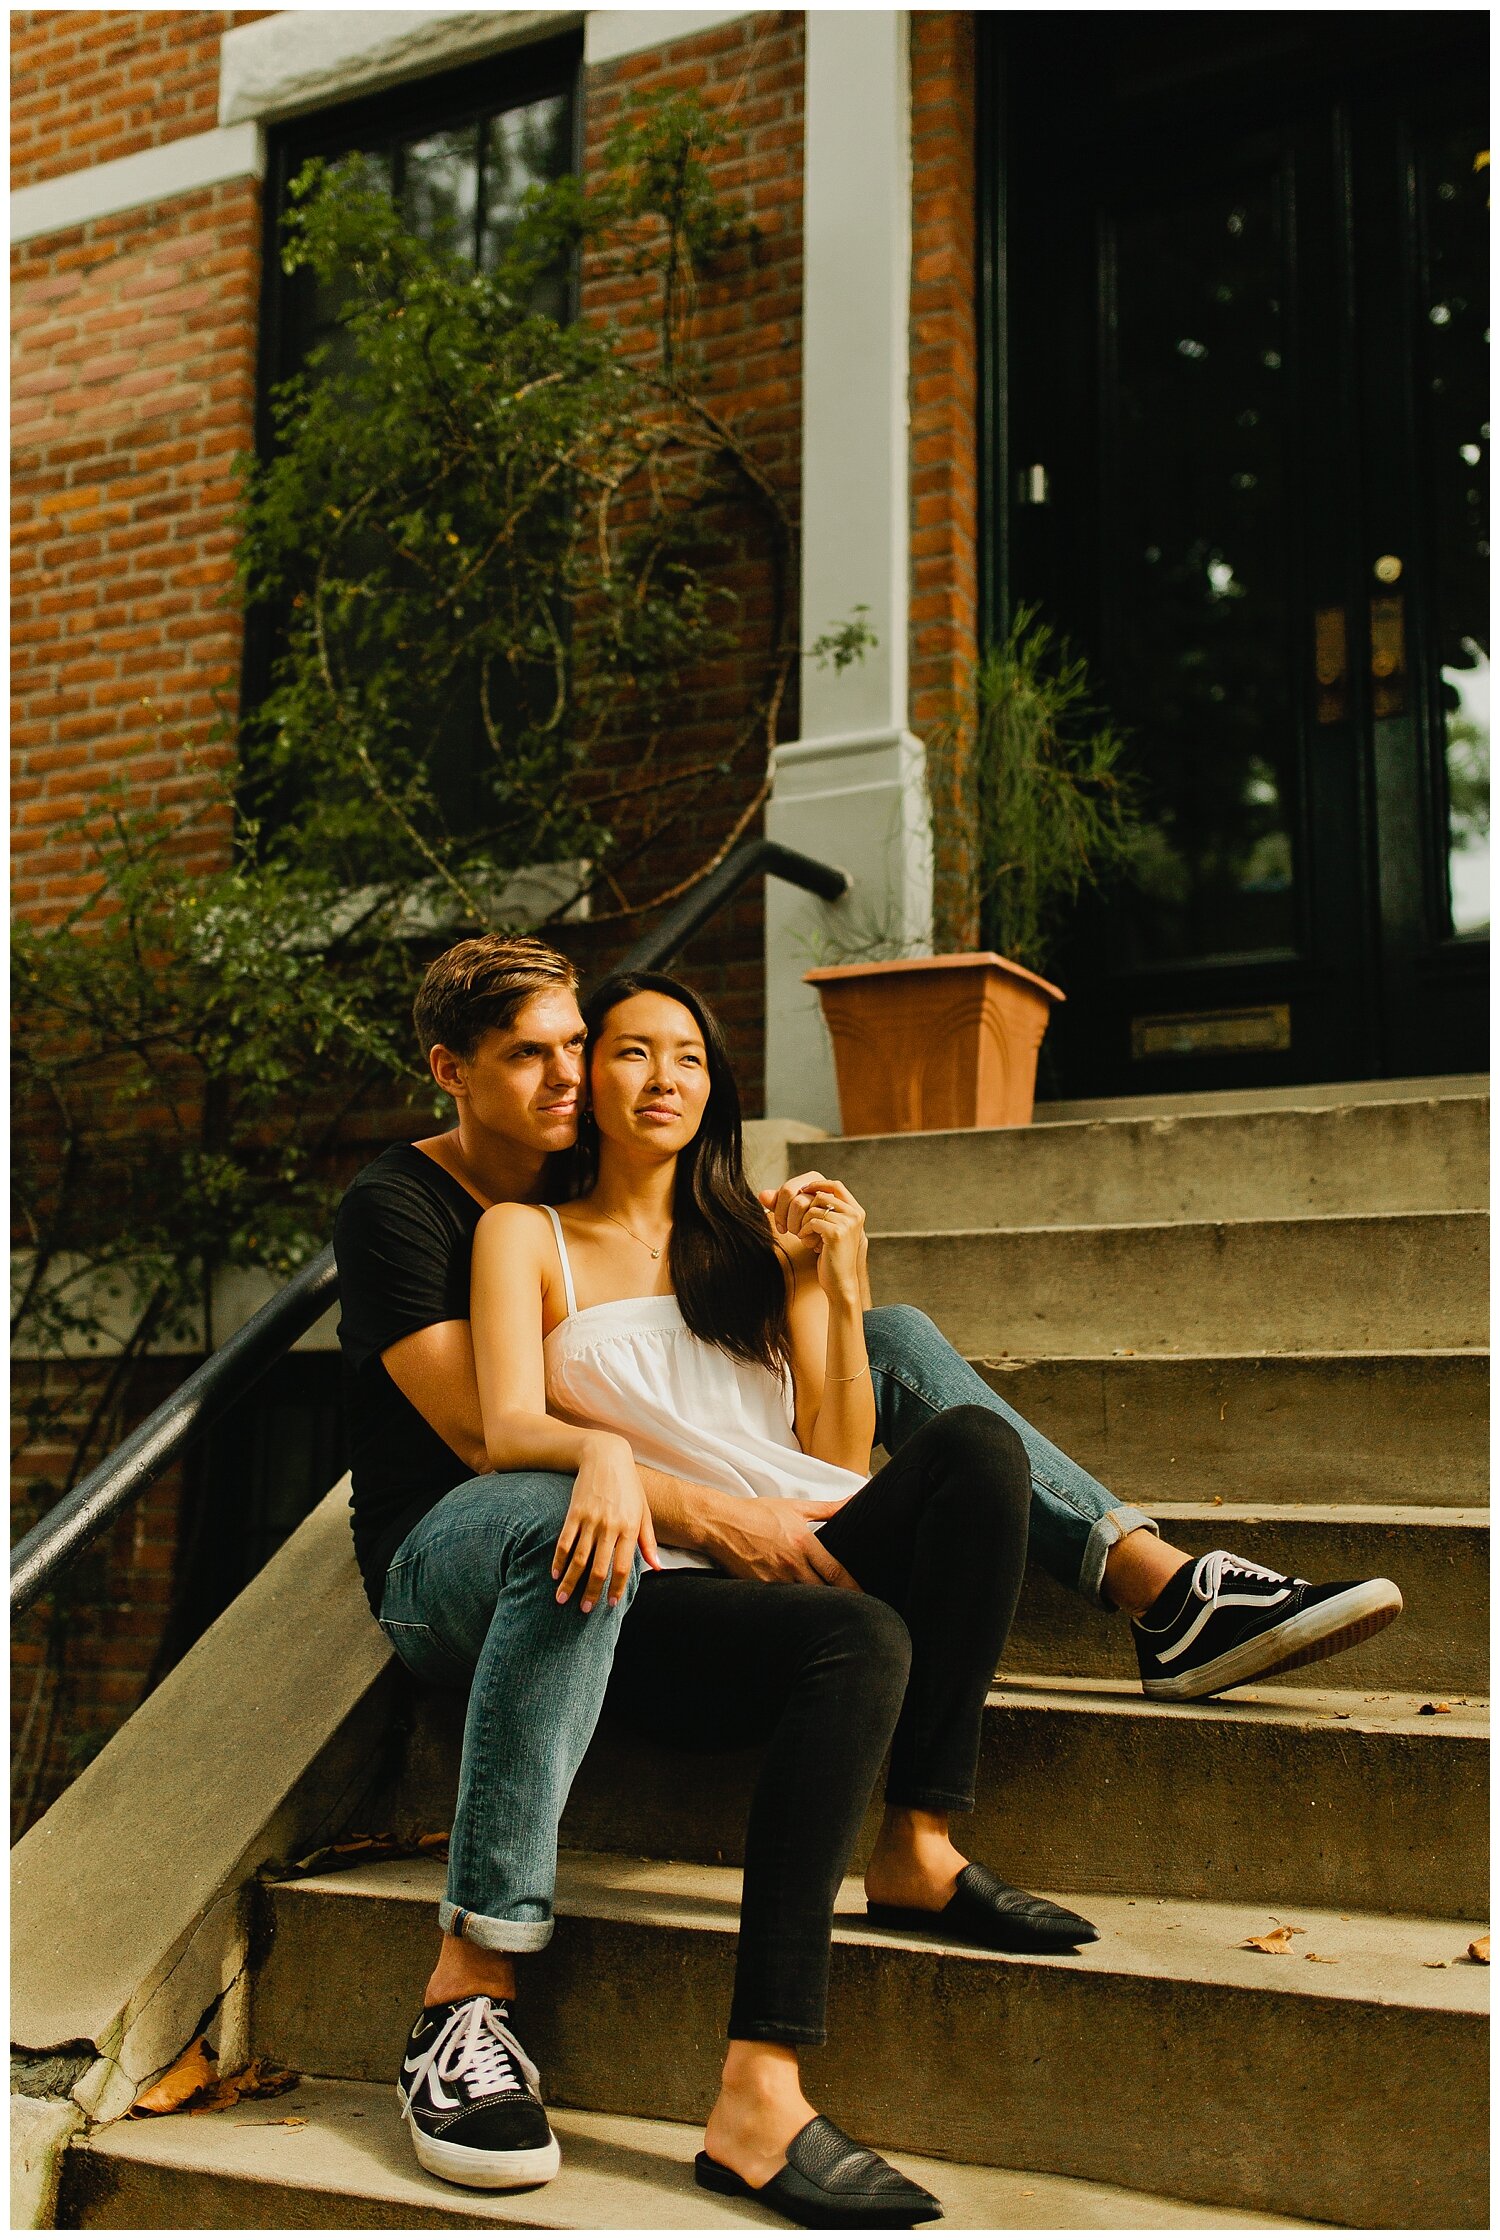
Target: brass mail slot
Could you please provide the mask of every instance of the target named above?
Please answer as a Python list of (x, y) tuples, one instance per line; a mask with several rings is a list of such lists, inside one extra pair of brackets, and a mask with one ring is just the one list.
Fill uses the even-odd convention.
[(1290, 1005), (1282, 1004), (1202, 1012), (1138, 1017), (1131, 1021), (1132, 1057), (1136, 1059), (1246, 1051), (1283, 1051), (1291, 1049)]

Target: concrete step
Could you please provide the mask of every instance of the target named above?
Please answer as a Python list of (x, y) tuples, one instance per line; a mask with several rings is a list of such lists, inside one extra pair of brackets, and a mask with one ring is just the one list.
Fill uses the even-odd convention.
[[(805, 2060), (810, 2096), (848, 2131), (895, 2149), (1000, 2169), (1035, 2169), (1254, 2210), (1360, 2226), (1469, 2227), (1485, 2220), (1486, 1971), (1462, 1959), (1477, 1923), (1351, 1915), (1297, 1906), (1293, 1958), (1240, 1949), (1274, 1924), (1258, 1907), (1090, 1897), (1101, 1940), (1074, 1957), (1021, 1960), (865, 1928), (857, 1885), (847, 1884), (834, 1940), (829, 2044)], [(563, 1860), (557, 1936), (527, 1964), (522, 2028), (554, 2104), (698, 2124), (714, 2097), (733, 1967), (739, 1877), (730, 1870), (575, 1854)], [(440, 1869), (398, 1862), (274, 1887), (268, 1894), (273, 1942), (254, 1991), (254, 2049), (315, 2074), (389, 2080), (432, 1954)]]
[[(721, 2199), (696, 2187), (692, 2165), (703, 2138), (699, 2126), (558, 2109), (552, 2118), (563, 2156), (561, 2175), (543, 2189), (489, 2195), (444, 2184), (417, 2165), (390, 2085), (310, 2078), (281, 2101), (220, 2113), (119, 2124), (97, 2133), (67, 2158), (60, 2221), (75, 2229), (537, 2229), (614, 2231), (787, 2229), (785, 2221), (758, 2205)], [(901, 2166), (943, 2201), (947, 2229), (1238, 2229), (1250, 2225), (1305, 2228), (1305, 2221), (1197, 2205), (1114, 2186), (1028, 2171), (1006, 2171), (906, 2155)]]
[(1125, 1097), (1040, 1102), (1034, 1109), (1034, 1124), (1081, 1119), (1276, 1111), (1291, 1109), (1324, 1110), (1355, 1104), (1425, 1101), (1438, 1097), (1488, 1096), (1490, 1083), (1489, 1073), (1397, 1077), (1373, 1081), (1332, 1082), (1214, 1091), (1147, 1092)]
[(1053, 1359), (977, 1357), (972, 1365), (1000, 1396), (1117, 1494), (1149, 1508), (1163, 1500), (1278, 1503), (1337, 1497), (1352, 1502), (1475, 1507), (1489, 1500), (1489, 1354), (1473, 1351), (1170, 1356), (1141, 1353)]
[[(1487, 1693), (1489, 1665), (1489, 1511), (1425, 1507), (1283, 1505), (1265, 1510), (1244, 1504), (1157, 1503), (1153, 1510), (1164, 1537), (1195, 1556), (1217, 1546), (1315, 1581), (1389, 1577), (1401, 1587), (1405, 1605), (1400, 1620), (1332, 1661), (1279, 1676), (1280, 1686), (1365, 1691), (1422, 1689), (1436, 1695)], [(1129, 1628), (1054, 1581), (1031, 1564), (1002, 1667), (1030, 1673), (1133, 1678), (1138, 1672)]]
[(815, 1166), (843, 1180), (866, 1208), (871, 1233), (1266, 1219), (1483, 1208), (1488, 1204), (1488, 1089), (1484, 1093), (1328, 1107), (1073, 1119), (1063, 1117), (1027, 1128), (973, 1129), (792, 1144), (788, 1151), (792, 1171)]
[(1488, 1220), (1481, 1212), (1394, 1215), (886, 1235), (870, 1243), (870, 1279), (876, 1304), (902, 1301), (924, 1309), (965, 1355), (1104, 1355), (1123, 1349), (1147, 1353), (1225, 1353), (1455, 1349), (1487, 1344)]
[[(975, 1813), (964, 1821), (963, 1844), (1012, 1882), (1046, 1888), (1309, 1904), (1455, 1917), (1482, 1913), (1487, 1903), (1487, 1706), (1469, 1699), (1436, 1716), (1421, 1714), (1422, 1695), (1273, 1685), (1196, 1706), (1148, 1702), (1131, 1682), (1006, 1676), (985, 1707)], [(758, 1751), (685, 1754), (650, 1744), (605, 1718), (575, 1782), (560, 1838), (571, 1849), (737, 1864)], [(456, 1698), (417, 1695), (404, 1767), (374, 1824), (446, 1829), (456, 1794), (461, 1708)], [(879, 1813), (872, 1805), (858, 1862), (862, 1865)]]

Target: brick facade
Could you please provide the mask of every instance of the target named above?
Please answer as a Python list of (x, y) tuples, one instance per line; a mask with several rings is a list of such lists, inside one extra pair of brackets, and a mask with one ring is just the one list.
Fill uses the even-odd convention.
[[(37, 920), (56, 919), (83, 891), (83, 856), (59, 828), (110, 778), (125, 770), (136, 796), (162, 804), (190, 797), (219, 720), (235, 712), (243, 639), (232, 591), (233, 457), (253, 447), (261, 248), (259, 184), (246, 177), (21, 243), (13, 253), (13, 560), (15, 904)], [(747, 443), (795, 517), (800, 481), (804, 44), (801, 12), (764, 12), (587, 70), (583, 85), (585, 165), (592, 167), (627, 95), (690, 87), (723, 112), (737, 139), (718, 161), (719, 183), (746, 205), (749, 235), (703, 283), (695, 317), (710, 400)], [(920, 736), (937, 729), (974, 648), (973, 28), (967, 15), (913, 15), (912, 550), (912, 723)], [(13, 184), (27, 186), (215, 128), (221, 34), (263, 12), (31, 12), (13, 16)], [(140, 1700), (167, 1621), (179, 1485), (167, 1481), (106, 1542), (98, 1620), (73, 1640), (40, 1798)], [(680, 960), (726, 1019), (751, 1114), (762, 1109), (764, 907), (754, 888)], [(730, 572), (744, 603), (748, 654), (693, 680), (674, 752), (695, 760), (728, 740), (760, 657), (768, 599), (762, 555), (746, 550)], [(687, 879), (753, 796), (760, 769), (752, 753), (713, 805), (712, 828), (670, 831), (628, 875), (632, 901)], [(940, 943), (970, 938), (969, 868), (954, 835), (960, 775), (935, 759)], [(589, 975), (613, 962), (646, 920), (568, 929), (563, 938)], [(631, 284), (584, 270), (583, 315), (613, 317), (631, 332)], [(347, 1146), (350, 1166), (403, 1126), (401, 1111), (368, 1113)], [(16, 1648), (16, 1717), (25, 1722), (40, 1645), (28, 1630)], [(20, 1489), (55, 1484), (57, 1456), (24, 1456)], [(795, 674), (778, 735), (797, 735)], [(223, 827), (200, 832), (206, 860), (221, 855)], [(788, 584), (789, 630), (798, 630), (797, 584)]]
[(967, 776), (946, 736), (978, 646), (978, 493), (975, 433), (978, 408), (975, 149), (976, 141), (975, 23), (967, 12), (915, 11), (911, 19), (911, 121), (912, 137), (910, 722), (927, 746), (935, 841), (935, 949), (939, 952), (977, 946), (978, 916)]
[(270, 11), (50, 11), (17, 11), (11, 15), (11, 184), (13, 190), (216, 128), (218, 121), (219, 41), (225, 30), (256, 20)]
[(14, 902), (38, 920), (63, 912), (82, 890), (78, 846), (57, 832), (107, 777), (128, 769), (133, 794), (165, 805), (195, 790), (188, 753), (202, 754), (220, 713), (233, 714), (241, 655), (241, 620), (231, 599), (233, 458), (253, 446), (260, 217), (256, 182), (234, 181), (23, 244), (13, 257), (12, 510)]

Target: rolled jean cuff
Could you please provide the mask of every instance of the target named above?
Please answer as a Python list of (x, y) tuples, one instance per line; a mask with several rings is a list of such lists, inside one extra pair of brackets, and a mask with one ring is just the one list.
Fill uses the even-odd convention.
[(503, 1952), (526, 1953), (542, 1949), (553, 1936), (554, 1921), (551, 1916), (539, 1921), (514, 1921), (480, 1914), (444, 1899), (439, 1905), (439, 1924), (443, 1933), (461, 1938), (487, 1950)]
[(1079, 1592), (1103, 1608), (1113, 1608), (1104, 1591), (1104, 1570), (1110, 1548), (1136, 1529), (1144, 1529), (1159, 1537), (1159, 1526), (1151, 1517), (1134, 1506), (1120, 1505), (1106, 1512), (1095, 1521), (1085, 1545), (1078, 1582)]

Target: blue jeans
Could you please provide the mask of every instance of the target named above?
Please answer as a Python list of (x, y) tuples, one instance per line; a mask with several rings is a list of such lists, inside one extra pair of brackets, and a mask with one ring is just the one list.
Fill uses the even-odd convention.
[(613, 1610), (605, 1599), (585, 1618), (579, 1594), (560, 1606), (550, 1564), (573, 1490), (572, 1476), (549, 1472), (518, 1472), (480, 1476), (449, 1491), (402, 1541), (387, 1573), (379, 1621), (404, 1663), (423, 1682), (469, 1690), (445, 1895), (438, 1912), (441, 1929), (489, 1949), (516, 1953), (537, 1950), (551, 1939), (558, 1826), (571, 1784), (597, 1723), (620, 1629), (641, 1572), (638, 1558), (626, 1595)]
[[(621, 1604), (582, 1616), (578, 1598), (559, 1606), (550, 1562), (573, 1489), (570, 1476), (543, 1471), (480, 1476), (454, 1488), (405, 1536), (388, 1570), (380, 1622), (403, 1661), (420, 1681), (469, 1690), (446, 1890), (438, 1915), (443, 1929), (489, 1949), (516, 1952), (539, 1950), (551, 1937), (558, 1826), (572, 1781), (598, 1720), (620, 1630), (640, 1578), (639, 1560)], [(892, 1454), (946, 1409), (977, 1403), (1003, 1417), (1021, 1436), (1031, 1474), (1030, 1546), (1048, 1573), (1099, 1602), (1108, 1548), (1133, 1528), (1157, 1529), (1149, 1517), (1113, 1497), (995, 1395), (919, 1310), (894, 1305), (864, 1317), (881, 1444)]]
[(868, 1312), (863, 1320), (877, 1407), (877, 1437), (891, 1455), (939, 1412), (962, 1405), (981, 1405), (1001, 1415), (1020, 1434), (1030, 1467), (1032, 1486), (1029, 1551), (1051, 1576), (1104, 1608), (1103, 1575), (1109, 1548), (1133, 1529), (1159, 1529), (1142, 1510), (1117, 1501), (1099, 1482), (1045, 1438), (991, 1390), (921, 1310), (899, 1304)]

